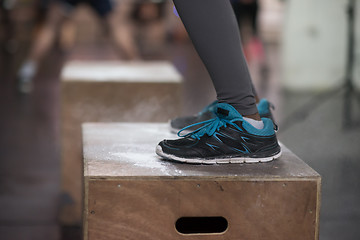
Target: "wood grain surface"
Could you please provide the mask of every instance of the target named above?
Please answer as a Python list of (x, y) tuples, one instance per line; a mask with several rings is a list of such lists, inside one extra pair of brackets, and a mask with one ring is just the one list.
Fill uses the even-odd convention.
[[(151, 240), (174, 239), (243, 239), (252, 240), (265, 239), (304, 240), (317, 239), (317, 219), (318, 209), (317, 200), (318, 180), (304, 181), (228, 181), (224, 179), (212, 180), (200, 180), (177, 179), (173, 180), (105, 180), (89, 180), (88, 185), (88, 206), (84, 213), (87, 220), (87, 231), (85, 235), (89, 240), (98, 239), (147, 239)], [(229, 225), (227, 231), (222, 234), (200, 234), (184, 235), (177, 232), (175, 228), (175, 223), (177, 219), (185, 216), (221, 216), (227, 219)]]
[(170, 134), (168, 124), (160, 123), (87, 123), (83, 125), (84, 159), (86, 163), (86, 175), (92, 178), (97, 177), (103, 177), (109, 179), (113, 178), (140, 177), (148, 176), (163, 177), (177, 177), (186, 176), (187, 178), (198, 177), (223, 177), (247, 180), (248, 179), (254, 180), (256, 178), (261, 179), (268, 178), (273, 181), (277, 180), (292, 179), (315, 179), (319, 178), (319, 174), (311, 168), (294, 154), (285, 146), (281, 144), (282, 150), (282, 155), (278, 160), (267, 163), (249, 164), (198, 165), (193, 165), (170, 162), (160, 160), (155, 153), (155, 147), (162, 139), (172, 139), (179, 138), (174, 134)]
[[(163, 138), (176, 138), (169, 133), (167, 124), (151, 123), (88, 123), (83, 125), (84, 163), (84, 236), (86, 240), (101, 239), (208, 239), (271, 239), (299, 239), (303, 240), (318, 239), (321, 179), (319, 174), (302, 161), (282, 144), (283, 155), (279, 159), (269, 163), (251, 164), (203, 165), (190, 165), (163, 161), (154, 154), (156, 143)], [(175, 228), (176, 219), (189, 216), (221, 216), (227, 219), (229, 226), (223, 234), (200, 234), (184, 235), (177, 232)]]

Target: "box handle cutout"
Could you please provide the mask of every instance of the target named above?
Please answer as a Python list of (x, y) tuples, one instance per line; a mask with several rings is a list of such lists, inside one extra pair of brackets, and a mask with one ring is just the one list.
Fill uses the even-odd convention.
[(216, 234), (223, 233), (227, 230), (228, 226), (228, 222), (224, 217), (220, 217), (216, 216), (217, 217), (182, 217), (177, 220), (175, 224), (176, 229), (179, 233), (184, 234)]

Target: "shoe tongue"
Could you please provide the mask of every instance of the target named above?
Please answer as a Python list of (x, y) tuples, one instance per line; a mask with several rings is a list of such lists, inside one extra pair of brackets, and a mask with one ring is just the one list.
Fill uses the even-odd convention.
[(241, 118), (242, 120), (242, 115), (232, 106), (230, 104), (224, 103), (218, 103), (216, 106), (216, 110), (215, 112), (218, 117), (221, 118), (229, 120), (236, 118)]

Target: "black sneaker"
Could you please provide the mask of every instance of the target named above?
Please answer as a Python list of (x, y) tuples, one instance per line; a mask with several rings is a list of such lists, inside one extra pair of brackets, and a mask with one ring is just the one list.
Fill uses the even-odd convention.
[[(209, 105), (205, 107), (202, 111), (195, 115), (191, 116), (179, 117), (174, 119), (169, 122), (171, 132), (176, 133), (182, 129), (190, 125), (208, 120), (212, 119), (216, 117), (215, 111), (215, 107), (218, 102), (219, 101), (214, 101)], [(270, 118), (273, 122), (275, 131), (277, 131), (278, 127), (275, 122), (272, 113), (271, 109), (274, 109), (274, 107), (269, 101), (265, 99), (261, 99), (257, 105), (258, 111), (261, 118)], [(197, 129), (200, 126), (195, 126), (191, 128), (186, 129), (186, 134)]]
[[(231, 105), (224, 103), (218, 103), (215, 107), (215, 111), (216, 117), (206, 121), (191, 125), (181, 130), (178, 135), (183, 138), (175, 140), (164, 140), (157, 145), (156, 149), (156, 153), (164, 159), (188, 163), (202, 164), (231, 163), (243, 163), (266, 162), (279, 158), (281, 154), (281, 150), (277, 140), (271, 119), (267, 118), (262, 118), (264, 125), (264, 129), (257, 129), (247, 122), (243, 118)], [(198, 125), (203, 125), (194, 131), (183, 136), (180, 135), (181, 132)]]
[(262, 98), (257, 105), (258, 112), (261, 118), (270, 118), (272, 121), (274, 126), (274, 130), (276, 131), (278, 130), (278, 126), (275, 121), (273, 116), (272, 111), (273, 110), (275, 109), (274, 105), (266, 99)]
[[(214, 113), (216, 104), (218, 104), (218, 101), (214, 101), (197, 114), (192, 116), (179, 117), (171, 120), (169, 123), (171, 132), (176, 133), (187, 126), (197, 123), (212, 119), (216, 117), (215, 112)], [(196, 130), (199, 126), (191, 128), (189, 128), (186, 133)]]

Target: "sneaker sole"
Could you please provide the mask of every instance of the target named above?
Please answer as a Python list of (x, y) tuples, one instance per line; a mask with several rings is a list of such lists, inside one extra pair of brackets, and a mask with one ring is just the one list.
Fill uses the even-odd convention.
[(229, 158), (207, 159), (193, 159), (181, 158), (173, 155), (167, 154), (163, 152), (161, 146), (158, 145), (156, 148), (156, 154), (165, 159), (174, 161), (178, 162), (194, 164), (204, 164), (208, 165), (219, 164), (231, 164), (252, 163), (263, 163), (272, 161), (279, 158), (282, 153), (280, 149), (280, 152), (273, 156), (262, 158), (241, 157)]

